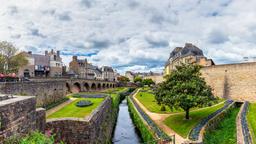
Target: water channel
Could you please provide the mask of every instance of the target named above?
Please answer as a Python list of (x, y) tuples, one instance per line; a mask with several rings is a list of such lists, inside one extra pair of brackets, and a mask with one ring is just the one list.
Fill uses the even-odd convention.
[(115, 144), (137, 144), (142, 142), (142, 141), (133, 123), (128, 110), (127, 100), (125, 99), (124, 99), (119, 106), (119, 110), (118, 117), (114, 134), (112, 141)]

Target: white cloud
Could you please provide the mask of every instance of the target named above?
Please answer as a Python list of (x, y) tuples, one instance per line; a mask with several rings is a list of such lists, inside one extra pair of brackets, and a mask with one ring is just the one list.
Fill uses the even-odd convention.
[(244, 56), (256, 57), (256, 43), (255, 39), (256, 33), (256, 21), (255, 0), (218, 0), (214, 1), (192, 0), (177, 0), (173, 1), (169, 0), (94, 0), (40, 0), (34, 1), (26, 0), (22, 1), (18, 0), (2, 0), (0, 7), (0, 40), (5, 40), (13, 42), (16, 46), (23, 50), (33, 50), (33, 52), (43, 52), (47, 49), (53, 48), (62, 51), (65, 55), (63, 57), (66, 64), (71, 59), (71, 55), (75, 54), (84, 56), (89, 55), (88, 59), (93, 63), (100, 65), (111, 65), (118, 68), (123, 71), (132, 69), (142, 71), (152, 70), (161, 71), (165, 61), (168, 57), (171, 50), (176, 46), (183, 46), (185, 42), (191, 42), (203, 49), (206, 55), (217, 63), (241, 62)]

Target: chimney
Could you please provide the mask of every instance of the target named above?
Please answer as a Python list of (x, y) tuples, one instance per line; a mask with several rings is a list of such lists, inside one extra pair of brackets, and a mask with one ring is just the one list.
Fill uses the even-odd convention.
[(60, 57), (60, 51), (57, 51), (57, 57)]
[(186, 42), (185, 47), (193, 47), (193, 44), (191, 43), (187, 43)]
[(48, 55), (48, 51), (46, 49), (45, 54), (46, 57)]
[(28, 54), (31, 55), (32, 55), (32, 51), (28, 51)]
[(77, 61), (77, 56), (73, 56), (73, 61)]

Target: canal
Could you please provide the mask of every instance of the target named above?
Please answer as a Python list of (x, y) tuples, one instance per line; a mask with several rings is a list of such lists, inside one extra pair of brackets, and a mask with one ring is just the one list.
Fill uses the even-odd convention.
[(125, 99), (124, 99), (119, 106), (119, 112), (118, 117), (114, 134), (112, 141), (115, 144), (137, 144), (142, 142), (142, 141), (136, 129), (134, 124), (133, 123), (128, 110), (127, 100)]

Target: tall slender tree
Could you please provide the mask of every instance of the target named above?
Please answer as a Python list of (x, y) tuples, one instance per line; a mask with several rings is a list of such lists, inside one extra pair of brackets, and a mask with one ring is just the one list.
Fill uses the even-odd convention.
[(201, 107), (205, 105), (208, 105), (210, 101), (211, 102), (215, 100), (211, 91), (211, 88), (209, 87), (201, 76), (200, 69), (202, 68), (198, 65), (194, 65), (190, 64), (188, 65), (182, 64), (181, 66), (177, 66), (176, 68), (170, 75), (166, 76), (166, 81), (158, 85), (157, 89), (155, 91), (156, 95), (155, 97), (158, 103), (160, 104), (164, 104), (170, 107), (171, 109), (176, 108), (182, 108), (186, 113), (184, 118), (189, 119), (189, 112), (191, 108), (196, 107)]

